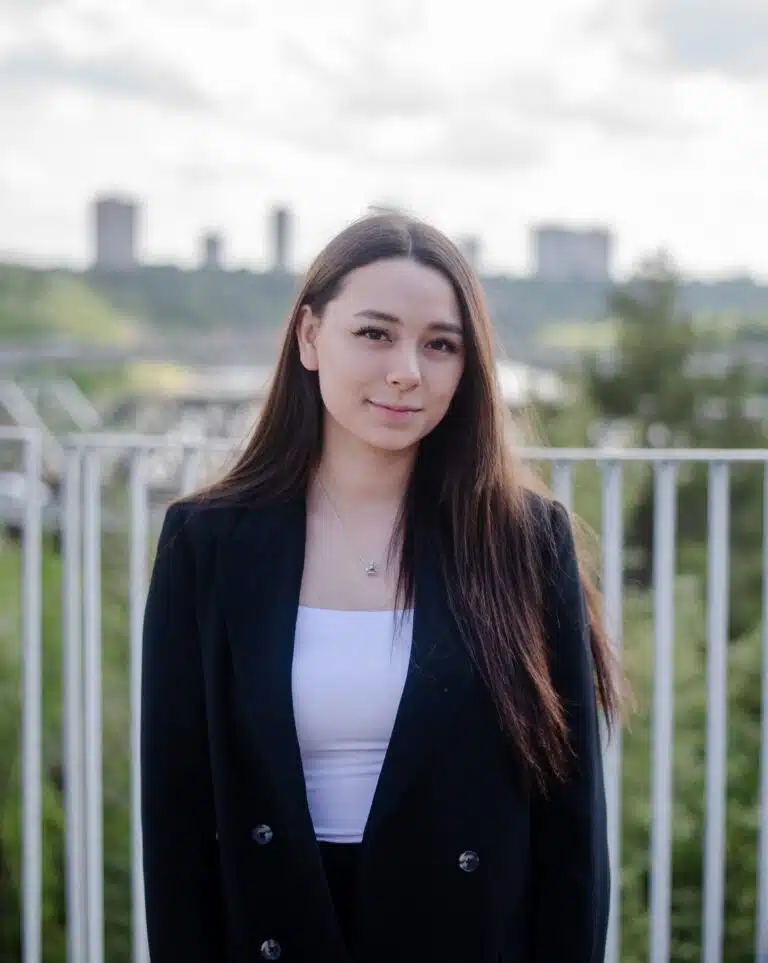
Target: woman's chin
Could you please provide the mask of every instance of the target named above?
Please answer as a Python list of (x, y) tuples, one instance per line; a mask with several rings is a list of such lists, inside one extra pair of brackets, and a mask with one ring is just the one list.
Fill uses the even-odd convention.
[(408, 451), (417, 447), (421, 437), (418, 433), (383, 429), (376, 431), (362, 433), (358, 436), (362, 442), (372, 448), (391, 453)]

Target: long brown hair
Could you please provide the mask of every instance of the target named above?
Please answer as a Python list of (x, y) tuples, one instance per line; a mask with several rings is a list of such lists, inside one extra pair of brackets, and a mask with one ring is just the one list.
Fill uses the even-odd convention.
[[(438, 552), (450, 605), (527, 779), (544, 789), (550, 778), (566, 778), (569, 749), (565, 710), (550, 677), (545, 620), (541, 528), (526, 492), (546, 490), (530, 468), (522, 463), (508, 440), (509, 414), (502, 401), (495, 369), (492, 329), (479, 280), (456, 246), (432, 226), (402, 215), (387, 213), (362, 218), (341, 232), (321, 252), (307, 272), (292, 309), (266, 403), (242, 454), (223, 478), (200, 494), (206, 500), (269, 504), (298, 497), (306, 492), (321, 456), (323, 408), (316, 372), (306, 371), (299, 359), (297, 329), (302, 307), (307, 305), (320, 317), (351, 271), (381, 259), (407, 257), (439, 271), (453, 285), (464, 325), (465, 365), (458, 388), (444, 420), (420, 443), (395, 538), (401, 549), (398, 597), (403, 604), (414, 601), (416, 545), (431, 544)], [(599, 595), (591, 578), (582, 570), (598, 701), (610, 726), (620, 706), (614, 657), (601, 620)]]

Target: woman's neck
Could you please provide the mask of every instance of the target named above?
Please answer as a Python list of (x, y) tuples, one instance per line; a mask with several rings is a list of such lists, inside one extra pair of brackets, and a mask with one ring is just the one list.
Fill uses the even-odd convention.
[(400, 504), (408, 484), (415, 456), (415, 451), (390, 452), (362, 444), (355, 439), (335, 439), (331, 437), (326, 439), (317, 472), (322, 484), (337, 502), (353, 507), (396, 505)]

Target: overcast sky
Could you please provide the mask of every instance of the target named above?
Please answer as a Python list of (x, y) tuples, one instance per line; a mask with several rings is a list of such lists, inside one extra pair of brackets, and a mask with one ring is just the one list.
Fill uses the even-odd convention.
[(714, 275), (748, 271), (768, 280), (768, 4), (765, 0), (544, 0), (520, 5), (500, 0), (15, 0), (0, 0), (0, 256), (84, 264), (90, 257), (87, 205), (97, 191), (126, 191), (145, 202), (141, 252), (146, 259), (195, 263), (200, 232), (210, 227), (224, 232), (229, 264), (260, 266), (268, 255), (267, 214), (274, 203), (290, 204), (295, 213), (294, 262), (301, 268), (332, 233), (374, 203), (393, 203), (433, 221), (450, 235), (479, 234), (487, 267), (517, 272), (528, 270), (528, 226), (551, 219), (578, 226), (607, 225), (617, 234), (617, 268), (623, 273), (644, 255), (664, 246), (687, 274)]

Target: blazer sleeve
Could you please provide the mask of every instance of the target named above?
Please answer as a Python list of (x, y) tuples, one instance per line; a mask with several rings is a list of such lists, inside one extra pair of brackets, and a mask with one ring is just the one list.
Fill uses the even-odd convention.
[(140, 752), (144, 880), (148, 941), (152, 963), (217, 963), (224, 958), (221, 904), (212, 784), (209, 758), (201, 652), (196, 621), (194, 564), (185, 529), (186, 509), (174, 504), (166, 514), (148, 590), (143, 630)]
[(551, 787), (546, 796), (537, 796), (532, 805), (533, 963), (604, 963), (610, 899), (610, 873), (601, 744), (586, 609), (582, 592), (571, 525), (567, 512), (559, 503), (553, 503), (552, 514), (555, 554), (547, 612), (552, 680), (565, 706), (571, 749), (568, 779)]

